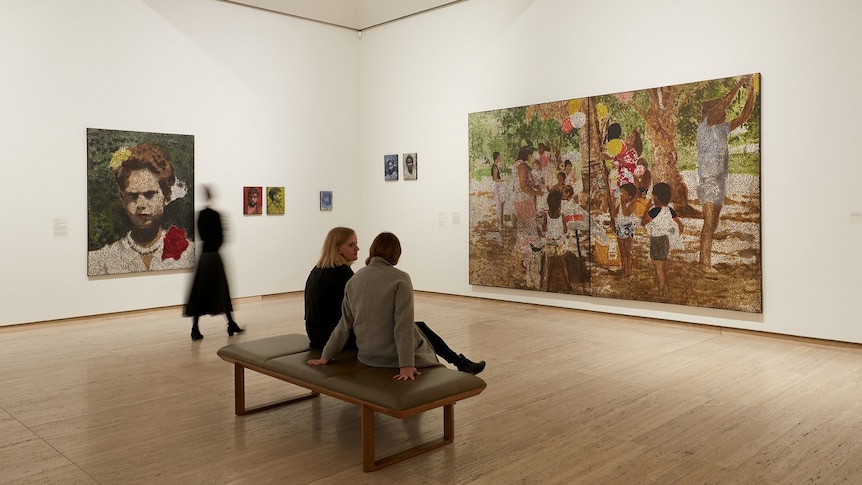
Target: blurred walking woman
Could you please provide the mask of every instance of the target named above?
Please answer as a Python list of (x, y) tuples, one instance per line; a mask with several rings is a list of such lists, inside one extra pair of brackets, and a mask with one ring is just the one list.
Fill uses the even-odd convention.
[[(219, 213), (208, 206), (198, 214), (198, 232), (203, 244), (202, 253), (194, 277), (187, 304), (184, 309), (184, 315), (194, 317), (191, 332), (191, 340), (196, 341), (204, 338), (198, 327), (200, 315), (212, 315), (225, 314), (227, 319), (227, 332), (229, 336), (244, 332), (233, 319), (232, 312), (232, 304), (225, 270), (219, 251), (224, 239), (222, 223)], [(212, 191), (207, 185), (203, 186), (206, 200), (208, 205), (212, 198)]]

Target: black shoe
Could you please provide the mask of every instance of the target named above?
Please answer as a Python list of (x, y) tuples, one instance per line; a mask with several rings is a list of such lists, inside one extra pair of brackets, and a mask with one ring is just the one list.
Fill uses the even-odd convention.
[(197, 327), (193, 327), (191, 333), (191, 337), (192, 341), (195, 341), (202, 340), (204, 336), (202, 335)]
[(240, 328), (236, 322), (230, 321), (232, 322), (228, 322), (227, 328), (227, 332), (229, 336), (233, 336), (236, 332), (236, 334), (242, 333), (246, 330), (244, 328)]
[(473, 362), (466, 358), (463, 354), (460, 354), (454, 363), (459, 371), (469, 373), (474, 375), (478, 374), (483, 371), (486, 365), (485, 361)]

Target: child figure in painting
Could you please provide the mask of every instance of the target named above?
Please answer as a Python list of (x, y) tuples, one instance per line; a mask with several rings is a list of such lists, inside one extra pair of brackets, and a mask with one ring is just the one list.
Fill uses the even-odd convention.
[(643, 158), (639, 158), (637, 162), (637, 166), (635, 167), (634, 174), (635, 185), (639, 193), (639, 197), (646, 197), (652, 185), (652, 175), (650, 170), (649, 170), (647, 161)]
[(547, 197), (548, 210), (543, 214), (542, 229), (545, 239), (547, 245), (555, 246), (559, 247), (563, 243), (567, 230), (562, 211), (562, 199), (563, 191), (554, 190), (549, 193)]
[(614, 206), (613, 210), (615, 219), (615, 232), (617, 239), (620, 255), (622, 270), (622, 276), (628, 279), (632, 274), (632, 245), (634, 233), (634, 216), (633, 216), (637, 194), (637, 189), (632, 183), (626, 183), (621, 186), (620, 198)]
[(676, 232), (675, 224), (678, 228), (678, 235), (683, 234), (684, 226), (674, 209), (668, 206), (671, 200), (671, 188), (667, 183), (661, 182), (654, 185), (652, 194), (653, 206), (644, 215), (641, 222), (648, 230), (650, 237), (650, 258), (653, 262), (656, 278), (658, 298), (664, 298), (668, 283), (667, 268), (667, 263), (670, 247), (670, 236)]

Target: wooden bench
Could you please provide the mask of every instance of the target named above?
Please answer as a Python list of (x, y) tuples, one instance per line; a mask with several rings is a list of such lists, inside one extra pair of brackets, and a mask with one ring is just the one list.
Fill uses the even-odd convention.
[[(320, 357), (320, 351), (311, 349), (306, 335), (291, 334), (236, 343), (221, 348), (217, 354), (224, 360), (234, 364), (235, 394), (235, 415), (243, 415), (261, 411), (307, 399), (323, 394), (360, 406), (363, 465), (363, 472), (373, 471), (454, 442), (454, 403), (479, 394), (485, 389), (486, 384), (481, 378), (441, 366), (422, 369), (422, 374), (414, 381), (397, 381), (392, 378), (398, 372), (394, 369), (369, 367), (357, 361), (355, 351), (345, 351), (336, 355), (334, 361), (324, 366), (309, 366), (306, 360)], [(374, 413), (381, 413), (401, 419), (419, 414), (443, 406), (443, 436), (379, 459), (375, 458)], [(249, 408), (246, 404), (244, 374), (246, 368), (308, 389), (311, 393)]]

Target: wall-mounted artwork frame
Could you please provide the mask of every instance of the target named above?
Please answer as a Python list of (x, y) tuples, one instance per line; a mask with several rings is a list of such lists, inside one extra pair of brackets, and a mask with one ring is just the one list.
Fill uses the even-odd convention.
[(190, 269), (195, 267), (194, 222), (194, 191), (189, 189), (194, 183), (194, 136), (188, 135), (88, 128), (86, 132), (87, 144), (87, 189), (88, 241), (87, 276), (116, 275)]
[(384, 181), (397, 181), (399, 177), (398, 168), (398, 154), (390, 154), (388, 155), (384, 155), (384, 161), (383, 165), (384, 171)]
[(263, 209), (264, 199), (262, 186), (244, 186), (242, 199), (243, 203), (243, 215), (259, 215), (263, 214)]
[(407, 153), (403, 154), (403, 165), (402, 176), (403, 180), (418, 180), (418, 154), (414, 152), (415, 153)]
[(285, 187), (281, 186), (268, 186), (266, 189), (266, 211), (267, 215), (284, 215), (284, 201)]
[[(754, 74), (468, 114), (470, 158), (470, 284), (654, 302), (762, 313), (762, 278), (760, 190), (760, 75)], [(659, 202), (668, 186), (669, 203)]]
[(333, 195), (332, 191), (320, 191), (319, 196), (319, 205), (320, 211), (331, 211), (333, 206)]

